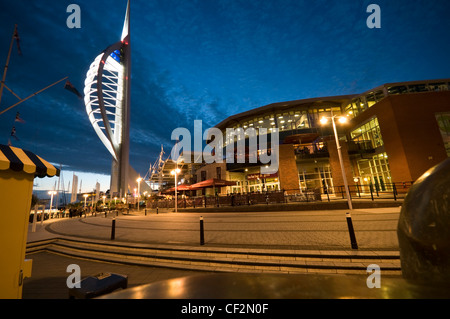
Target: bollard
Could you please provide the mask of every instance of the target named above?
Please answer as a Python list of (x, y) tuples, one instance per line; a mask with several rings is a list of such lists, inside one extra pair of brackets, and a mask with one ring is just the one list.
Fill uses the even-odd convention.
[(350, 212), (346, 213), (347, 224), (348, 226), (350, 238), (351, 244), (352, 249), (358, 249), (358, 247), (354, 231), (351, 216)]
[(203, 218), (204, 217), (200, 216), (200, 245), (204, 245), (204, 233)]
[(113, 218), (112, 221), (111, 237), (111, 240), (114, 240), (115, 238), (115, 218)]
[(158, 214), (158, 206), (156, 209), (156, 214)]
[(144, 209), (145, 215), (146, 217), (147, 215), (147, 209), (146, 208)]

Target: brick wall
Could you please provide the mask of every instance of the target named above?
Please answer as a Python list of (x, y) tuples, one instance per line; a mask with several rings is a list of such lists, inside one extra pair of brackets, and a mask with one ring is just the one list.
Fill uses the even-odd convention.
[(279, 172), (278, 170), (280, 184), (280, 188), (286, 190), (287, 193), (299, 193), (299, 182), (298, 171), (295, 158), (294, 146), (291, 144), (280, 144), (279, 147)]
[(393, 182), (414, 181), (430, 168), (446, 159), (447, 155), (434, 113), (450, 111), (450, 91), (438, 92), (414, 93), (390, 96), (370, 108), (351, 121), (350, 131), (376, 115), (378, 119), (381, 132), (391, 171)]
[[(333, 178), (333, 182), (334, 186), (344, 186), (344, 181), (340, 164), (336, 143), (334, 139), (327, 140), (327, 146), (329, 153), (329, 160), (331, 172)], [(349, 157), (347, 143), (344, 141), (339, 141), (341, 148), (342, 157), (348, 185), (350, 186), (354, 185), (352, 164)]]

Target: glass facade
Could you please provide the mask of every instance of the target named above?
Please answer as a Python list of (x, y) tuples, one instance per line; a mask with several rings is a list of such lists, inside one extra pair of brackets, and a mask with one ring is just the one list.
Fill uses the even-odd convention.
[[(363, 187), (363, 191), (371, 191), (366, 188), (368, 187), (374, 187), (373, 191), (378, 190), (383, 191), (392, 189), (391, 185), (391, 174), (387, 155), (384, 151), (367, 159), (361, 159), (357, 160), (357, 164), (359, 175), (359, 184)], [(354, 130), (350, 133), (351, 139), (356, 143), (363, 146), (364, 149), (376, 149), (384, 145), (377, 117), (374, 117), (364, 124)]]
[(392, 185), (391, 174), (388, 159), (387, 153), (381, 153), (374, 156), (370, 159), (361, 159), (357, 161), (358, 170), (360, 175), (359, 180), (360, 185), (363, 187), (363, 191), (370, 191), (369, 187), (373, 187), (373, 191), (381, 191), (392, 190)]
[(362, 146), (363, 149), (368, 149), (372, 148), (374, 149), (383, 146), (383, 141), (378, 121), (379, 120), (375, 117), (371, 119), (371, 120), (354, 130), (350, 133), (352, 141)]
[[(334, 115), (341, 115), (341, 109), (339, 106), (330, 108), (331, 107), (310, 106), (300, 105), (298, 106), (286, 111), (274, 112), (269, 114), (257, 116), (253, 116), (239, 121), (239, 124), (236, 124), (232, 127), (235, 131), (238, 127), (246, 130), (250, 128), (254, 128), (257, 135), (260, 128), (266, 128), (269, 135), (273, 129), (277, 128), (279, 132), (294, 130), (306, 130), (320, 127), (320, 118), (323, 116), (330, 116), (332, 110)], [(240, 141), (240, 136), (231, 132), (227, 134), (226, 129), (223, 129), (224, 137), (224, 147), (230, 143)]]
[(312, 163), (308, 165), (302, 165), (299, 169), (299, 186), (301, 191), (304, 191), (313, 189), (320, 188), (322, 193), (334, 194), (334, 187), (333, 180), (329, 163)]
[(361, 95), (351, 100), (344, 108), (344, 113), (352, 117), (356, 117), (358, 114), (371, 107), (389, 95), (394, 95), (412, 93), (414, 93), (444, 91), (450, 90), (450, 82), (444, 81), (441, 82), (437, 81), (423, 81), (425, 82), (393, 84), (391, 85), (388, 84)]
[[(359, 95), (345, 96), (333, 98), (315, 99), (274, 104), (263, 107), (254, 112), (249, 112), (234, 116), (220, 124), (221, 128), (227, 126), (233, 129), (242, 128), (244, 133), (248, 128), (255, 128), (255, 134), (261, 133), (257, 130), (264, 127), (269, 133), (276, 128), (280, 133), (280, 141), (293, 145), (297, 165), (300, 191), (320, 188), (322, 193), (333, 194), (335, 186), (338, 194), (340, 185), (334, 185), (327, 146), (327, 141), (333, 138), (333, 132), (330, 125), (322, 126), (320, 120), (323, 116), (330, 117), (331, 110), (336, 117), (342, 115), (354, 118), (389, 96), (404, 94), (420, 94), (428, 92), (450, 91), (450, 79), (440, 80), (423, 81), (386, 84)], [(385, 150), (378, 117), (373, 117), (360, 124), (361, 119), (355, 119), (357, 127), (350, 131), (338, 124), (340, 135), (346, 130), (346, 137), (349, 142), (349, 157), (355, 184), (364, 192), (377, 191), (391, 191), (393, 183), (388, 156)], [(250, 175), (245, 172), (245, 177), (240, 184), (234, 187), (232, 191), (259, 191), (280, 189), (281, 185), (277, 177), (264, 180), (256, 178), (246, 178)], [(435, 114), (437, 119), (448, 157), (450, 154), (450, 112)], [(242, 137), (222, 128), (224, 146), (240, 141)], [(237, 171), (247, 168), (245, 166), (232, 168)], [(258, 171), (259, 167), (247, 166)], [(382, 123), (383, 127), (390, 124)], [(244, 139), (250, 138), (244, 134)]]
[(369, 93), (363, 96), (353, 99), (345, 108), (343, 113), (347, 114), (352, 117), (356, 117), (358, 114), (371, 107), (375, 104), (382, 100), (385, 96), (384, 92), (380, 89)]

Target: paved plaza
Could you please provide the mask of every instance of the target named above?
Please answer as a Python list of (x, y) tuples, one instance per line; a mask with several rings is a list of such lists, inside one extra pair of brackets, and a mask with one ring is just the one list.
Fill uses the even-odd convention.
[[(45, 236), (52, 236), (57, 237), (68, 236), (97, 239), (110, 239), (113, 218), (115, 217), (115, 241), (158, 244), (198, 245), (200, 217), (203, 218), (206, 245), (223, 247), (274, 248), (299, 249), (351, 249), (345, 211), (340, 210), (292, 212), (214, 213), (183, 213), (161, 212), (157, 214), (153, 211), (146, 214), (142, 211), (132, 211), (128, 214), (119, 213), (117, 217), (111, 213), (105, 217), (104, 213), (98, 213), (94, 216), (78, 217), (40, 223), (36, 224), (36, 229), (45, 227)], [(353, 210), (351, 215), (360, 250), (398, 250), (396, 231), (400, 208), (385, 208)], [(35, 233), (29, 232), (28, 241), (34, 241), (40, 237), (40, 229)]]
[[(396, 232), (400, 207), (353, 210), (351, 215), (359, 248), (357, 251), (351, 249), (345, 210), (264, 212), (190, 213), (163, 211), (131, 211), (127, 214), (101, 214), (70, 218), (54, 219), (38, 222), (33, 226), (30, 222), (28, 236), (28, 243), (36, 242), (50, 238), (73, 238), (83, 240), (99, 240), (122, 244), (156, 246), (161, 245), (186, 248), (199, 247), (199, 233), (200, 215), (203, 219), (205, 243), (202, 247), (224, 249), (230, 252), (246, 250), (275, 251), (320, 253), (325, 251), (340, 252), (382, 252), (398, 254), (398, 244)], [(26, 256), (33, 259), (32, 277), (25, 279), (23, 298), (67, 298), (67, 288), (65, 282), (68, 275), (65, 268), (72, 263), (80, 265), (83, 277), (103, 272), (106, 268), (108, 272), (126, 273), (129, 277), (129, 288), (166, 279), (207, 273), (201, 270), (125, 265), (93, 261), (46, 252), (38, 252)], [(115, 218), (115, 239), (111, 241), (112, 219)]]

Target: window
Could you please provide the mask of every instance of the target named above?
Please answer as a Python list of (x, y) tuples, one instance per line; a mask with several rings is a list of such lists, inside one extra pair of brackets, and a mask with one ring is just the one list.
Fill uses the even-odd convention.
[(426, 85), (427, 84), (419, 84), (417, 85), (409, 85), (409, 92), (413, 92), (411, 93), (418, 92), (424, 92), (428, 91), (428, 89)]
[(201, 171), (201, 181), (205, 181), (206, 179), (206, 174), (207, 176), (206, 171)]
[(299, 167), (299, 186), (301, 191), (306, 191), (310, 189), (320, 188), (322, 193), (325, 194), (328, 192), (328, 194), (334, 193), (334, 186), (332, 177), (331, 170), (329, 163), (319, 163), (315, 161), (314, 164), (306, 164)]
[(310, 127), (308, 119), (308, 115), (309, 114), (305, 113), (300, 114), (298, 113), (294, 115), (295, 121), (295, 126), (297, 129), (301, 129), (308, 128)]
[(403, 85), (400, 86), (388, 87), (388, 93), (391, 94), (395, 95), (396, 94), (403, 94), (408, 92), (408, 90), (407, 86)]
[(365, 97), (366, 101), (366, 105), (368, 109), (369, 108), (380, 101), (384, 98), (384, 94), (382, 90), (378, 90), (378, 91), (368, 93)]
[(450, 112), (445, 112), (447, 113), (439, 113), (435, 114), (444, 144), (444, 146), (446, 150), (447, 156), (449, 156), (450, 158)]
[(378, 121), (379, 120), (375, 117), (368, 122), (362, 125), (353, 131), (351, 133), (351, 139), (357, 144), (364, 147), (364, 149), (369, 148), (375, 148), (379, 147), (383, 145), (383, 141)]
[(369, 107), (376, 103), (375, 100), (375, 96), (373, 93), (369, 93), (368, 97), (367, 98), (363, 97), (352, 100), (351, 103), (346, 106), (344, 110), (344, 113), (351, 116), (351, 117), (355, 117), (360, 113), (367, 109)]
[(216, 167), (216, 177), (217, 179), (221, 179), (221, 167)]
[(429, 86), (430, 91), (444, 91), (449, 89), (447, 83), (443, 82), (441, 83), (430, 83)]
[(360, 181), (363, 187), (363, 190), (367, 191), (366, 187), (371, 185), (375, 187), (374, 191), (379, 191), (392, 190), (392, 185), (391, 174), (389, 165), (388, 161), (388, 157), (386, 153), (382, 153), (372, 157), (371, 159), (362, 159), (357, 161), (359, 176), (361, 177)]

